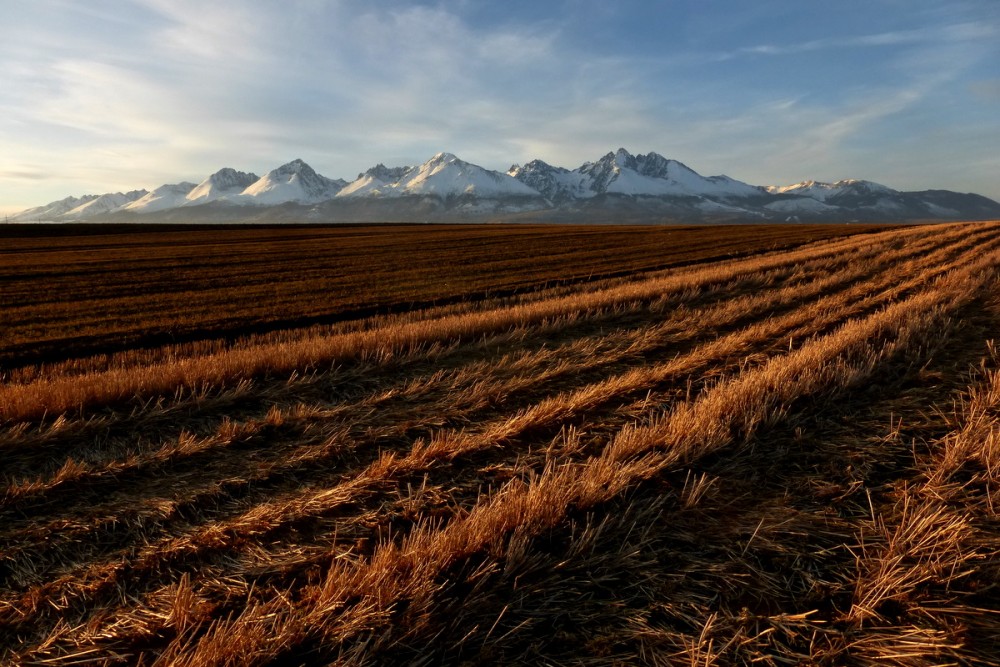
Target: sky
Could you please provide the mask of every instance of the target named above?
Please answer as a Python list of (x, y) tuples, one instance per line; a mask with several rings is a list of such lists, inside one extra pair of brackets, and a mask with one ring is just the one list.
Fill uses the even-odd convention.
[(325, 176), (350, 180), (378, 162), (391, 166), (419, 164), (441, 150), (498, 171), (536, 158), (571, 169), (623, 146), (636, 154), (653, 151), (682, 162), (704, 175), (724, 174), (757, 185), (862, 177), (903, 190), (940, 188), (979, 193), (1000, 200), (1000, 0), (838, 0), (834, 2), (715, 0), (634, 1), (630, 0), (450, 0), (419, 2), (366, 0), (0, 0), (0, 215), (74, 195), (157, 187), (161, 184), (201, 180), (224, 166), (260, 174), (299, 157)]

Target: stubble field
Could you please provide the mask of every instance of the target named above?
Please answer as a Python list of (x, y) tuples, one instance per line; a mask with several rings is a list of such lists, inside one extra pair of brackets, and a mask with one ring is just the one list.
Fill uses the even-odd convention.
[(1000, 353), (992, 342), (1000, 322), (1000, 222), (892, 228), (825, 227), (659, 228), (293, 228), (93, 234), (90, 230), (39, 231), (3, 239), (0, 416), (0, 662), (18, 665), (607, 664), (996, 664), (1000, 655)]

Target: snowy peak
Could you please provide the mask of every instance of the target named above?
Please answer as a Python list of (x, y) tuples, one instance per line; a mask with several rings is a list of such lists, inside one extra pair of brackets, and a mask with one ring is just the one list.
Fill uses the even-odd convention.
[(837, 182), (833, 184), (833, 188), (839, 188), (841, 192), (856, 194), (885, 195), (896, 195), (900, 192), (881, 184), (866, 180), (846, 179)]
[(569, 170), (551, 165), (539, 159), (535, 159), (522, 166), (517, 164), (512, 165), (506, 174), (516, 178), (523, 174), (535, 175), (553, 173), (562, 174), (569, 173)]
[(705, 197), (726, 199), (761, 195), (762, 191), (758, 188), (724, 176), (703, 177), (682, 163), (654, 153), (633, 155), (623, 147), (608, 153), (595, 162), (587, 162), (571, 172), (559, 174), (551, 171), (518, 169), (514, 175), (523, 182), (536, 188), (552, 201), (562, 198), (582, 198), (605, 194), (669, 197)]
[(700, 177), (695, 171), (678, 161), (666, 158), (654, 152), (644, 155), (640, 155), (635, 158), (635, 168), (640, 174), (654, 178), (660, 178), (668, 180), (677, 180), (681, 178)]
[(509, 196), (538, 197), (538, 192), (509, 175), (489, 170), (462, 160), (453, 154), (441, 151), (419, 166), (387, 168), (380, 164), (361, 174), (357, 180), (343, 188), (338, 197), (385, 197), (411, 195), (434, 196), (446, 199), (463, 196), (471, 196), (486, 199)]
[(226, 167), (209, 176), (206, 182), (210, 182), (218, 188), (225, 189), (245, 188), (260, 178), (255, 174), (251, 172), (241, 172), (232, 168)]
[(390, 168), (380, 163), (358, 176), (359, 180), (365, 176), (377, 179), (386, 183), (392, 183), (397, 181), (403, 177), (412, 167), (407, 166), (403, 167), (396, 167)]
[(515, 164), (507, 171), (508, 175), (538, 192), (551, 203), (561, 203), (580, 196), (582, 177), (578, 174), (561, 167), (555, 167), (541, 160), (535, 159), (522, 166)]
[(423, 164), (426, 166), (441, 166), (456, 163), (466, 164), (455, 155), (448, 152), (438, 152)]
[(511, 176), (487, 169), (461, 160), (451, 153), (438, 153), (425, 163), (411, 170), (397, 183), (400, 190), (408, 194), (435, 195), (446, 197), (468, 195), (484, 198), (494, 198), (500, 196), (515, 196), (538, 197), (539, 193)]
[[(636, 158), (628, 152), (625, 148), (620, 147), (613, 155), (613, 161), (617, 167), (635, 169), (636, 167)], [(612, 156), (610, 152), (608, 156)]]
[[(797, 191), (804, 191), (819, 184), (813, 180), (806, 180), (795, 184), (784, 186), (765, 186), (765, 189), (772, 194), (782, 194), (797, 193)], [(829, 187), (831, 184), (821, 184)]]
[(333, 180), (320, 175), (301, 159), (295, 159), (273, 170), (250, 185), (241, 193), (240, 202), (261, 205), (273, 205), (290, 202), (305, 203), (314, 203), (334, 197), (347, 183), (342, 180)]
[(396, 167), (390, 168), (381, 163), (360, 174), (356, 180), (348, 184), (337, 193), (336, 197), (367, 196), (375, 197), (388, 196), (393, 196), (397, 194), (394, 187), (405, 175), (411, 171), (412, 167)]
[(269, 172), (271, 174), (300, 174), (304, 172), (308, 173), (315, 174), (311, 167), (300, 158), (296, 158), (285, 164)]
[(226, 167), (216, 172), (189, 191), (185, 197), (186, 205), (200, 205), (235, 195), (237, 195), (260, 178), (256, 174), (243, 172)]
[(764, 189), (772, 194), (796, 195), (810, 198), (822, 202), (847, 196), (897, 196), (900, 192), (883, 185), (869, 181), (854, 179), (844, 179), (833, 183), (808, 180), (788, 186), (768, 186)]
[[(585, 163), (577, 171), (590, 178), (586, 188), (595, 193), (608, 193), (612, 183), (617, 180), (623, 173), (634, 172), (635, 158), (623, 148), (619, 148), (617, 152), (609, 152), (597, 161), (593, 163)], [(627, 194), (637, 194), (632, 191)]]

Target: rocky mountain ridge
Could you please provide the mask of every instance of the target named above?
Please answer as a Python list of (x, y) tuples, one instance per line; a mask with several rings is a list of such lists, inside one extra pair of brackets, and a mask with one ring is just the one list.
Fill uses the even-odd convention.
[(597, 221), (790, 221), (871, 221), (1000, 218), (1000, 204), (983, 196), (940, 190), (904, 192), (870, 181), (847, 179), (831, 183), (805, 181), (789, 186), (756, 186), (722, 175), (704, 177), (684, 164), (653, 152), (634, 155), (621, 148), (571, 170), (536, 160), (513, 166), (505, 173), (486, 169), (442, 152), (417, 166), (388, 167), (380, 163), (360, 174), (353, 182), (321, 176), (300, 158), (287, 163), (261, 176), (225, 167), (196, 185), (190, 183), (166, 184), (155, 189), (67, 198), (13, 215), (12, 222), (129, 220), (170, 221), (300, 220), (309, 221), (413, 221), (446, 219), (535, 219)]

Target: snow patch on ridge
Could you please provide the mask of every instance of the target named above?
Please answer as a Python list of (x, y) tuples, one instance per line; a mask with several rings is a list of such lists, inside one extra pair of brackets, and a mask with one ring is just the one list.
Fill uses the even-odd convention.
[(122, 210), (138, 213), (145, 213), (176, 208), (186, 204), (188, 194), (197, 186), (193, 183), (184, 182), (177, 184), (164, 184), (136, 200), (123, 206)]

